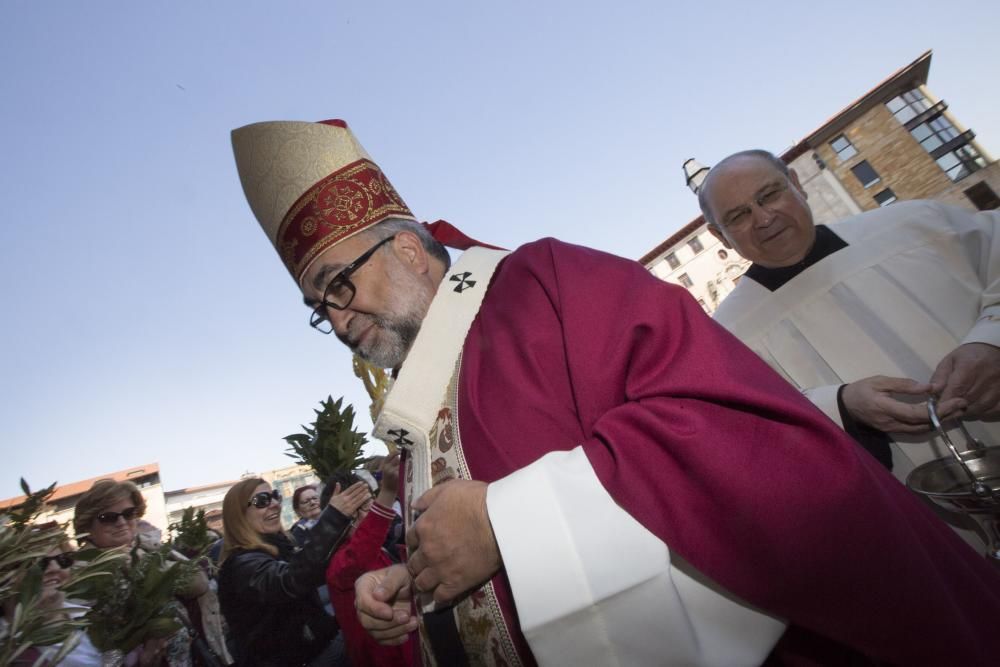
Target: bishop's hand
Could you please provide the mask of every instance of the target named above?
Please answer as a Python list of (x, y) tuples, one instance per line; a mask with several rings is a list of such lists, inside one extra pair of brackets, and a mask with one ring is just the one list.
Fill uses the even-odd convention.
[(398, 645), (405, 642), (410, 632), (416, 630), (418, 622), (416, 617), (411, 614), (411, 587), (410, 576), (404, 565), (394, 565), (389, 567), (365, 573), (355, 582), (355, 605), (360, 623), (378, 643), (385, 645)]
[(451, 602), (462, 594), (488, 581), (500, 568), (502, 563), (499, 551), (488, 516), (486, 505), (487, 483), (462, 480), (451, 480), (440, 484), (425, 493), (413, 505), (413, 509), (422, 513), (407, 532), (407, 543), (409, 550), (407, 568), (413, 576), (414, 585), (418, 592), (431, 596), (438, 603)]

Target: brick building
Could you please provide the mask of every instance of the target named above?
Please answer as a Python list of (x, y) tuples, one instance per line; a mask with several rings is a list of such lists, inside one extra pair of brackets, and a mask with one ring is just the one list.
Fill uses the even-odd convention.
[[(991, 209), (1000, 207), (1000, 164), (991, 158), (977, 140), (974, 132), (960, 124), (947, 105), (926, 87), (933, 52), (929, 51), (902, 68), (779, 156), (798, 173), (817, 223), (830, 224), (851, 215), (905, 199), (934, 199), (971, 209)], [(733, 288), (748, 264), (729, 250), (723, 257), (724, 248), (708, 231), (704, 218), (700, 215), (640, 259), (649, 270), (662, 279), (685, 286), (710, 314)]]

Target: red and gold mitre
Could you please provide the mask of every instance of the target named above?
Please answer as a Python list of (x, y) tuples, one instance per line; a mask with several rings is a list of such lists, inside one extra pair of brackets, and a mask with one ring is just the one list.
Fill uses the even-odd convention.
[(343, 120), (331, 120), (320, 122), (277, 121), (251, 124), (232, 131), (232, 141), (238, 172), (250, 207), (297, 284), (316, 257), (328, 248), (387, 218), (416, 219)]

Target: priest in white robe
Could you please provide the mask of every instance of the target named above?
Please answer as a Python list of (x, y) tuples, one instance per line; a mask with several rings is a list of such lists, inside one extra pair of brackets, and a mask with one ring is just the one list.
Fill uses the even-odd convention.
[[(926, 408), (926, 397), (937, 394), (942, 417), (963, 419), (971, 433), (987, 444), (1000, 444), (1000, 212), (975, 212), (930, 201), (901, 202), (827, 226), (816, 226), (796, 174), (774, 156), (762, 151), (748, 151), (728, 157), (711, 171), (698, 197), (712, 234), (754, 263), (714, 317), (889, 467), (902, 482), (917, 465), (950, 454), (942, 439), (932, 432)], [(971, 526), (958, 517), (947, 517), (950, 523)], [(981, 542), (967, 532), (966, 539), (981, 549)], [(961, 434), (953, 433), (953, 442), (962, 442)]]

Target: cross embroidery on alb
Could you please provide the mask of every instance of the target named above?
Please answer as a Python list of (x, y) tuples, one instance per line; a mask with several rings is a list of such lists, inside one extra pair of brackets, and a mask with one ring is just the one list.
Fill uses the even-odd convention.
[(468, 280), (472, 273), (467, 271), (462, 273), (453, 274), (450, 276), (450, 280), (458, 283), (453, 290), (458, 293), (462, 293), (464, 290), (475, 286), (476, 282), (475, 280)]
[(395, 429), (387, 431), (389, 435), (394, 437), (394, 444), (405, 447), (413, 444), (413, 441), (407, 438), (408, 431), (404, 429)]

